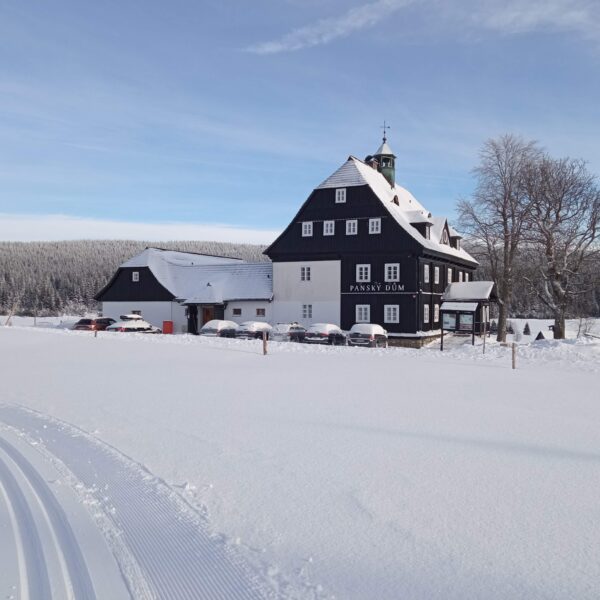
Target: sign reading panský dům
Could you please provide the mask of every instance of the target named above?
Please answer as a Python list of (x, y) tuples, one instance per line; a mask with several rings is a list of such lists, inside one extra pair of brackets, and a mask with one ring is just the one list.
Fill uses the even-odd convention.
[(372, 283), (354, 283), (349, 285), (349, 293), (393, 293), (404, 292), (404, 284), (396, 283), (379, 283), (376, 282)]

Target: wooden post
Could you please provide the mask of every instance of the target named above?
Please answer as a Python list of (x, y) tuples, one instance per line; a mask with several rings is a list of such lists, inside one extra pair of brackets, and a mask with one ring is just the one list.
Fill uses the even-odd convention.
[(263, 348), (263, 355), (267, 355), (267, 332), (265, 331), (262, 332)]
[(441, 335), (441, 346), (440, 350), (443, 351), (443, 347), (444, 335), (443, 323), (442, 322)]
[(512, 345), (512, 368), (513, 370), (516, 369), (516, 348), (517, 346), (515, 342), (513, 342)]
[(97, 329), (94, 329), (94, 337), (97, 338), (97, 333), (98, 333)]
[(484, 328), (483, 335), (483, 354), (485, 354), (486, 346), (487, 325), (487, 320), (484, 320), (483, 327)]

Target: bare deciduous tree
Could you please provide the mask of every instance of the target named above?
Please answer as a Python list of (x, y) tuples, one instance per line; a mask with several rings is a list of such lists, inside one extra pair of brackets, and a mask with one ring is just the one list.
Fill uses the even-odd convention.
[(598, 246), (600, 227), (600, 191), (593, 176), (588, 172), (585, 163), (580, 160), (564, 159), (556, 160), (546, 156), (530, 164), (526, 179), (526, 186), (531, 208), (530, 212), (527, 239), (536, 248), (537, 264), (536, 277), (528, 280), (540, 300), (550, 311), (554, 319), (554, 339), (565, 338), (565, 321), (570, 311), (577, 303), (580, 296), (589, 292), (595, 282), (588, 280), (591, 261), (600, 257), (600, 251)]
[(459, 202), (458, 209), (460, 224), (464, 232), (470, 237), (474, 244), (485, 252), (491, 275), (497, 286), (499, 298), (498, 341), (506, 341), (507, 319), (510, 309), (513, 292), (515, 263), (531, 208), (525, 184), (525, 177), (529, 170), (529, 165), (537, 160), (541, 153), (536, 143), (513, 135), (504, 135), (497, 139), (487, 140), (480, 154), (480, 164), (474, 171), (477, 178), (477, 185), (473, 198)]

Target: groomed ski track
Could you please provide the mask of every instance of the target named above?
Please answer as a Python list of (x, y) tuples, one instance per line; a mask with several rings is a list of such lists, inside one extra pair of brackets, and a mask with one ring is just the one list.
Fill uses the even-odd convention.
[[(110, 592), (111, 598), (199, 600), (257, 600), (273, 597), (254, 576), (235, 552), (218, 538), (210, 535), (205, 517), (193, 508), (176, 492), (141, 466), (85, 432), (50, 417), (11, 405), (0, 405), (0, 510), (11, 524), (18, 583), (13, 586), (12, 598), (23, 600), (52, 599), (101, 600)], [(54, 489), (56, 484), (74, 496), (68, 513)], [(100, 540), (103, 550), (89, 541), (90, 531)], [(74, 527), (70, 522), (74, 511), (79, 511)], [(107, 560), (102, 551), (113, 560)]]

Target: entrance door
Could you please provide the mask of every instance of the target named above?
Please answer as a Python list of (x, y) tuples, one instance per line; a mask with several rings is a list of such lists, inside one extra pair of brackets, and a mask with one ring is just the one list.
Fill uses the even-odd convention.
[(195, 335), (199, 334), (198, 333), (198, 309), (196, 305), (190, 305), (187, 307), (188, 329), (188, 333)]
[(212, 306), (206, 306), (202, 307), (202, 325), (206, 324), (209, 321), (214, 319), (214, 307)]

